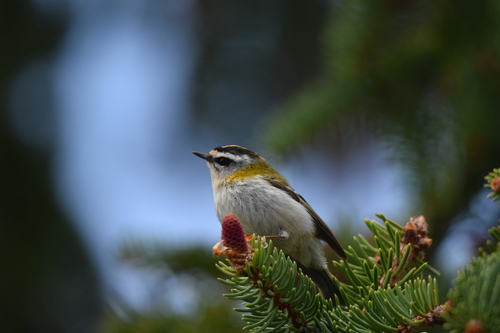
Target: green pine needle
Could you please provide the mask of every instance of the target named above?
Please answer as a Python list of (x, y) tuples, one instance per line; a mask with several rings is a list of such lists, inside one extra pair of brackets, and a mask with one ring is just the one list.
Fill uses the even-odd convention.
[(254, 238), (251, 245), (254, 250), (252, 262), (246, 264), (240, 275), (230, 264), (221, 261), (216, 267), (229, 278), (221, 281), (231, 287), (231, 293), (223, 295), (229, 299), (241, 301), (244, 308), (235, 309), (239, 312), (244, 312), (243, 319), (246, 323), (245, 329), (254, 332), (392, 332), (398, 330), (398, 325), (403, 325), (419, 327), (425, 325), (425, 316), (439, 306), (439, 302), (436, 282), (431, 278), (424, 280), (422, 274), (427, 267), (426, 262), (415, 260), (409, 262), (411, 245), (404, 247), (401, 254), (401, 241), (404, 228), (387, 219), (380, 213), (383, 225), (371, 220), (364, 221), (374, 235), (375, 247), (362, 236), (354, 237), (355, 243), (346, 250), (347, 260), (335, 261), (335, 266), (341, 269), (349, 283), (344, 283), (334, 278), (347, 305), (334, 307), (331, 301), (323, 299), (318, 293), (312, 280), (301, 272), (292, 260), (272, 246), (272, 241), (267, 245), (264, 239)]
[[(487, 184), (483, 185), (487, 188), (492, 188), (492, 183), (495, 178), (500, 177), (500, 168), (496, 169), (492, 169), (494, 170), (488, 174), (485, 178), (485, 179), (487, 182)], [(492, 198), (493, 201), (500, 201), (500, 192), (499, 191), (495, 192), (493, 190), (488, 196), (488, 198)], [(498, 203), (500, 206), (500, 202)]]
[(474, 260), (460, 272), (455, 282), (455, 288), (450, 291), (448, 296), (451, 302), (447, 309), (445, 316), (447, 323), (445, 327), (452, 330), (452, 332), (460, 332), (464, 331), (466, 326), (472, 323), (482, 326), (483, 332), (491, 332), (495, 333), (500, 332), (500, 278), (500, 252), (495, 252), (488, 255), (481, 256)]

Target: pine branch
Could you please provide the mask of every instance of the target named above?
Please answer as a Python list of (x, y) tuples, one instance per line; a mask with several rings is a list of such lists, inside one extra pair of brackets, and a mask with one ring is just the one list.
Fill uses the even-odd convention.
[[(436, 281), (430, 277), (426, 280), (420, 278), (424, 270), (435, 271), (422, 261), (424, 251), (432, 242), (427, 236), (425, 219), (421, 216), (413, 219), (404, 228), (387, 219), (382, 215), (378, 215), (384, 222), (384, 226), (369, 220), (364, 221), (375, 236), (376, 247), (361, 236), (355, 239), (356, 249), (349, 247), (346, 252), (349, 259), (335, 264), (346, 274), (350, 284), (346, 284), (336, 280), (347, 305), (334, 307), (332, 301), (324, 299), (319, 295), (313, 282), (297, 268), (294, 262), (263, 239), (254, 237), (249, 247), (241, 246), (244, 236), (242, 228), (237, 229), (232, 226), (238, 221), (233, 215), (228, 215), (223, 222), (223, 232), (222, 243), (215, 247), (217, 254), (224, 253), (228, 259), (227, 263), (219, 262), (218, 268), (231, 278), (220, 280), (232, 287), (232, 292), (224, 296), (236, 300), (242, 300), (245, 308), (235, 310), (248, 313), (242, 316), (247, 323), (245, 329), (255, 332), (346, 332), (350, 331), (363, 332), (413, 332), (414, 327), (421, 327), (442, 323), (436, 318), (441, 312), (439, 305)], [(237, 235), (228, 232), (228, 224)], [(243, 266), (241, 258), (246, 258)]]
[(455, 282), (455, 288), (451, 290), (448, 296), (450, 300), (446, 309), (445, 316), (447, 323), (445, 327), (454, 330), (451, 332), (473, 332), (466, 328), (475, 327), (475, 332), (500, 332), (500, 278), (500, 252), (496, 251), (488, 255), (482, 255), (473, 261), (460, 272)]
[(416, 324), (404, 324), (398, 326), (398, 332), (403, 333), (412, 333), (417, 332), (426, 327), (432, 327), (436, 325), (443, 325), (444, 323), (443, 314), (445, 307), (444, 305), (439, 305), (425, 317), (416, 316), (412, 321)]
[[(255, 332), (388, 332), (413, 333), (430, 326), (442, 325), (456, 332), (500, 332), (500, 231), (500, 227), (488, 230), (494, 240), (488, 242), (486, 250), (480, 249), (479, 256), (460, 272), (455, 282), (456, 287), (449, 292), (449, 301), (444, 305), (439, 302), (436, 278), (423, 278), (424, 270), (438, 277), (438, 272), (424, 261), (424, 252), (433, 243), (427, 233), (427, 224), (423, 216), (413, 218), (403, 227), (379, 214), (383, 224), (370, 220), (364, 220), (373, 235), (374, 245), (360, 235), (354, 238), (354, 244), (346, 249), (347, 259), (334, 263), (345, 275), (347, 284), (334, 277), (346, 305), (334, 306), (331, 300), (325, 300), (318, 294), (314, 284), (297, 266), (293, 261), (275, 248), (263, 238), (254, 237), (248, 245), (242, 228), (234, 215), (230, 214), (224, 219), (222, 241), (214, 247), (214, 254), (224, 253), (228, 261), (219, 263), (217, 267), (231, 278), (219, 280), (232, 287), (231, 293), (224, 296), (230, 299), (243, 301), (244, 308), (235, 310), (246, 313), (242, 317), (247, 323), (245, 329)], [(496, 169), (485, 178), (493, 191), (489, 196), (495, 201), (500, 199), (500, 169)]]
[[(447, 304), (444, 315), (447, 322), (445, 327), (450, 329), (454, 332), (479, 333), (488, 332), (500, 332), (500, 279), (497, 278), (500, 276), (500, 226), (488, 230), (489, 234), (493, 237), (493, 241), (488, 239), (486, 249), (480, 248), (478, 252), (478, 257), (472, 260), (463, 270), (459, 272), (458, 276), (454, 282), (456, 286), (448, 293), (449, 301)], [(489, 182), (484, 186), (493, 189), (488, 197), (496, 201), (500, 199), (500, 169), (495, 169), (484, 178)]]
[[(488, 198), (492, 198), (494, 202), (495, 201), (499, 201), (500, 199), (500, 168), (496, 169), (495, 169), (491, 172), (485, 177), (488, 183), (484, 185), (486, 188), (490, 188), (492, 191), (488, 196)], [(500, 205), (500, 201), (498, 204)]]
[[(245, 248), (245, 236), (241, 227), (234, 216), (230, 213), (223, 221), (222, 250), (231, 265), (220, 262), (217, 266), (223, 273), (229, 275), (232, 279), (220, 280), (232, 287), (232, 294), (223, 295), (232, 300), (243, 300), (246, 309), (236, 309), (236, 311), (249, 312), (242, 317), (247, 323), (246, 329), (256, 332), (272, 329), (278, 332), (289, 330), (294, 331), (308, 331), (306, 327), (310, 327), (320, 312), (333, 307), (331, 302), (326, 302), (317, 294), (315, 285), (309, 278), (299, 272), (296, 263), (272, 246), (272, 242), (268, 244), (254, 237), (250, 247)], [(243, 265), (240, 258), (247, 258)], [(234, 227), (237, 222), (240, 228)]]

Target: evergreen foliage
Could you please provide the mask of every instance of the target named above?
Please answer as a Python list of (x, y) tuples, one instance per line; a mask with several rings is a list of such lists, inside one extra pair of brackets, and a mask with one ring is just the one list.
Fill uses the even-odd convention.
[[(250, 248), (239, 251), (228, 246), (220, 253), (230, 253), (227, 262), (218, 262), (217, 268), (230, 278), (219, 280), (233, 288), (230, 293), (225, 295), (228, 299), (241, 301), (243, 307), (235, 310), (245, 313), (242, 318), (247, 324), (244, 329), (255, 332), (416, 332), (427, 326), (441, 325), (455, 332), (500, 332), (500, 246), (500, 226), (489, 231), (494, 240), (487, 243), (487, 250), (480, 250), (478, 258), (474, 259), (458, 275), (455, 281), (455, 287), (448, 293), (449, 301), (441, 303), (438, 296), (437, 280), (430, 275), (439, 276), (438, 272), (424, 261), (424, 251), (432, 244), (427, 234), (427, 225), (423, 216), (413, 218), (403, 227), (381, 215), (377, 214), (384, 224), (371, 220), (364, 220), (374, 237), (372, 243), (360, 235), (354, 238), (354, 243), (346, 251), (347, 259), (334, 263), (345, 275), (345, 282), (334, 277), (340, 289), (344, 303), (340, 304), (340, 299), (335, 295), (335, 301), (322, 299), (314, 284), (297, 266), (293, 261), (275, 248), (263, 238), (253, 237)], [(487, 177), (489, 188), (498, 175), (500, 169), (496, 169)], [(241, 258), (247, 258), (242, 266)], [(425, 279), (424, 272), (431, 273)]]
[(474, 325), (480, 328), (479, 332), (500, 332), (500, 278), (500, 252), (497, 251), (488, 255), (481, 255), (476, 259), (472, 260), (470, 264), (461, 271), (455, 281), (455, 288), (449, 292), (450, 305), (446, 308), (447, 313), (445, 316), (447, 323), (445, 327), (452, 329), (452, 332), (468, 332), (467, 327)]
[[(484, 178), (487, 180), (487, 184), (484, 186), (493, 190), (488, 196), (488, 198), (492, 198), (494, 202), (500, 199), (500, 168), (498, 168), (489, 173), (490, 174)], [(486, 244), (487, 249), (490, 253), (495, 252), (500, 252), (500, 226), (489, 229), (488, 233), (493, 237), (494, 241), (488, 240)], [(479, 248), (479, 255), (485, 255), (486, 253), (485, 249)]]
[[(447, 322), (445, 327), (452, 329), (452, 332), (500, 332), (500, 279), (498, 278), (500, 275), (500, 226), (488, 230), (489, 234), (493, 237), (493, 241), (488, 239), (486, 249), (480, 248), (478, 257), (472, 260), (469, 265), (459, 272), (458, 276), (455, 281), (455, 287), (449, 292), (448, 296), (450, 300), (446, 309), (445, 317)], [(495, 169), (484, 178), (489, 182), (484, 186), (493, 189), (488, 197), (493, 199), (493, 201), (497, 201), (500, 197), (498, 191), (495, 191), (495, 181), (500, 180), (500, 169)]]
[(415, 1), (368, 1), (352, 0), (335, 2), (325, 24), (322, 36), (322, 69), (315, 80), (309, 82), (277, 111), (271, 124), (266, 123), (265, 146), (282, 155), (296, 156), (306, 144), (310, 146), (305, 151), (323, 149), (326, 156), (333, 156), (335, 161), (341, 161), (352, 152), (374, 143), (404, 170), (412, 202), (431, 221), (440, 221), (430, 226), (434, 240), (440, 244), (452, 222), (457, 220), (477, 192), (477, 180), (493, 163), (497, 163), (500, 150), (497, 120), (500, 83), (500, 42), (499, 6), (497, 1), (470, 2), (465, 0)]
[[(485, 177), (488, 183), (484, 185), (486, 188), (490, 188), (492, 191), (488, 196), (488, 198), (492, 198), (494, 202), (495, 201), (499, 201), (500, 199), (500, 168), (496, 169), (495, 169), (491, 172)], [(500, 201), (498, 204), (500, 205)]]
[[(240, 275), (232, 264), (222, 262), (218, 264), (219, 269), (231, 277), (221, 281), (231, 286), (232, 292), (224, 296), (230, 299), (243, 301), (244, 308), (236, 310), (247, 313), (242, 318), (248, 325), (244, 328), (254, 332), (386, 332), (397, 331), (405, 327), (418, 327), (430, 324), (429, 318), (439, 317), (442, 308), (439, 304), (436, 282), (432, 277), (422, 278), (425, 270), (436, 272), (411, 251), (417, 246), (402, 241), (406, 229), (380, 215), (384, 225), (371, 220), (365, 221), (374, 235), (376, 245), (372, 245), (362, 236), (355, 237), (355, 248), (351, 247), (346, 251), (348, 259), (335, 264), (345, 273), (349, 284), (337, 280), (346, 304), (334, 307), (332, 301), (323, 299), (317, 292), (314, 283), (297, 268), (296, 264), (273, 246), (271, 241), (268, 246), (263, 239), (253, 238), (251, 246), (254, 250), (252, 263), (247, 262)], [(336, 304), (340, 301), (336, 296)]]

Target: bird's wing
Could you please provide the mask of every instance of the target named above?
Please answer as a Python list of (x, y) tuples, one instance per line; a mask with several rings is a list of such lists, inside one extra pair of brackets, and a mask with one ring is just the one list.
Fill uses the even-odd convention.
[(274, 178), (267, 178), (266, 180), (273, 186), (285, 192), (292, 198), (296, 201), (302, 204), (313, 219), (314, 224), (316, 232), (316, 237), (324, 241), (336, 252), (338, 256), (344, 259), (347, 257), (342, 247), (335, 237), (330, 229), (326, 224), (300, 194), (299, 194), (292, 188), (288, 186), (282, 184)]

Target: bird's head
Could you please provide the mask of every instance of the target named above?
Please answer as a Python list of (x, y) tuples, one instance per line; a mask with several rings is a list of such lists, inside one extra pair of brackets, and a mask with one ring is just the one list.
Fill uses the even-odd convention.
[(193, 152), (193, 154), (205, 160), (210, 170), (212, 181), (217, 184), (222, 181), (229, 181), (262, 175), (266, 175), (271, 172), (275, 172), (265, 160), (257, 154), (243, 147), (235, 145), (228, 145), (226, 146), (216, 147), (208, 153)]

